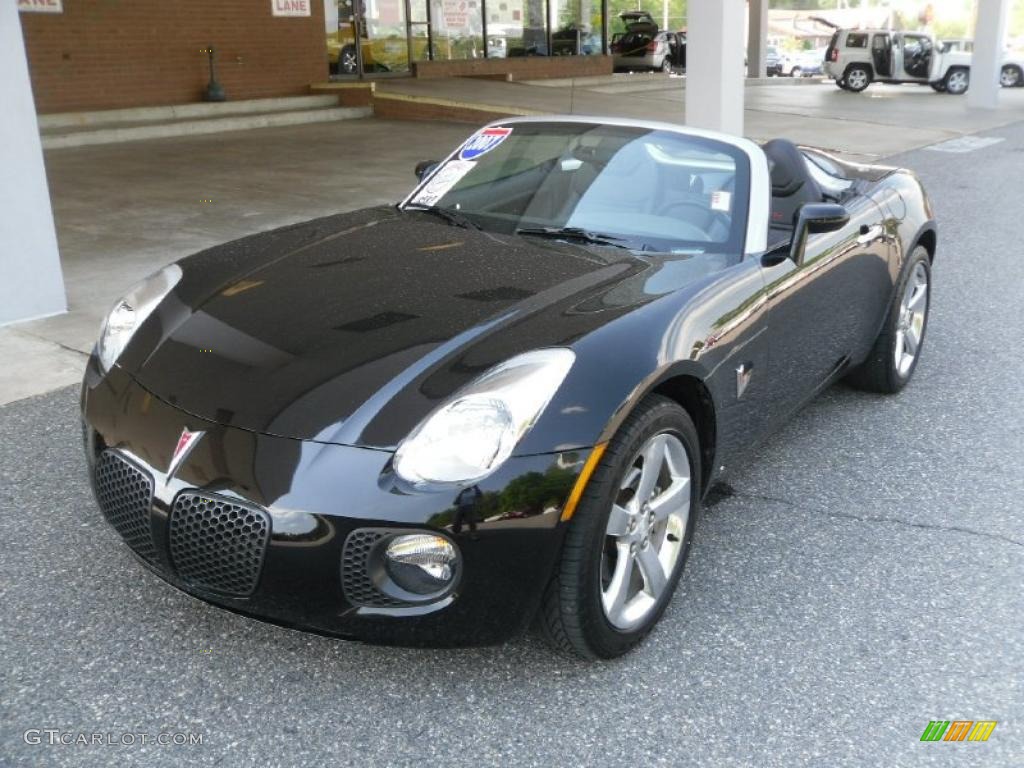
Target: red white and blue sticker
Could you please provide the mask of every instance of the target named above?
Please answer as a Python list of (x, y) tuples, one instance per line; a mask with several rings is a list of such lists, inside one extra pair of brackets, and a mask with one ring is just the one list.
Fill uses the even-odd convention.
[(460, 160), (473, 160), (497, 148), (512, 132), (512, 127), (493, 127), (483, 129), (468, 140), (463, 146), (459, 155)]

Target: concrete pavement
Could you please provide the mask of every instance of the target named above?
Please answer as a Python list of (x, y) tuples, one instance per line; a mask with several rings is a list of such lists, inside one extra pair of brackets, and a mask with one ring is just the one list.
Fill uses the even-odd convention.
[[(929, 332), (913, 383), (897, 397), (881, 397), (834, 386), (803, 411), (789, 426), (729, 472), (709, 501), (680, 590), (658, 628), (638, 650), (617, 662), (587, 665), (555, 657), (533, 636), (495, 648), (443, 651), (380, 648), (316, 637), (245, 619), (185, 597), (140, 567), (99, 516), (84, 477), (73, 387), (0, 408), (0, 592), (5, 608), (0, 617), (0, 763), (49, 766), (164, 765), (500, 765), (831, 766), (1017, 766), (1024, 751), (1024, 593), (1024, 519), (1021, 515), (1024, 409), (1019, 341), (1024, 332), (1019, 306), (1024, 267), (1019, 247), (1018, 169), (1024, 152), (1024, 124), (985, 133), (1000, 142), (963, 155), (918, 150), (894, 159), (919, 172), (933, 196), (940, 227)], [(185, 732), (203, 735), (203, 744), (189, 747), (29, 745), (23, 733), (44, 728), (102, 734)], [(932, 719), (993, 719), (999, 723), (987, 743), (922, 743), (919, 736)]]
[[(1000, 109), (990, 111), (968, 110), (965, 99), (935, 92), (927, 86), (872, 85), (860, 95), (839, 90), (833, 83), (807, 80), (796, 86), (789, 79), (773, 79), (769, 85), (750, 85), (745, 90), (745, 136), (761, 141), (781, 136), (867, 160), (876, 159), (962, 135), (1024, 120), (1024, 89), (1002, 89)], [(496, 117), (504, 111), (519, 113), (570, 113), (590, 115), (611, 115), (685, 123), (685, 77), (622, 74), (609, 78), (583, 78), (562, 82), (558, 87), (544, 87), (535, 83), (510, 83), (476, 80), (387, 80), (377, 85), (378, 94), (398, 93), (406, 97), (464, 106), (483, 105), (495, 110)]]

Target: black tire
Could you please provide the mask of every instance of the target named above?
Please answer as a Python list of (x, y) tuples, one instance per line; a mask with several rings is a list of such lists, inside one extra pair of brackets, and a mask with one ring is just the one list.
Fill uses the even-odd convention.
[(348, 75), (356, 74), (358, 69), (358, 65), (354, 46), (348, 45), (342, 48), (339, 53), (337, 68), (338, 73)]
[(840, 78), (834, 81), (838, 88), (842, 90), (848, 90), (845, 80)]
[(669, 56), (667, 54), (663, 59), (660, 69), (660, 71), (667, 74), (671, 74), (674, 70), (672, 62)]
[(1021, 87), (1024, 83), (1024, 73), (1019, 66), (1011, 64), (1002, 67), (1000, 75), (1000, 83), (1002, 87)]
[[(568, 528), (560, 562), (545, 594), (539, 617), (540, 628), (551, 645), (560, 652), (586, 659), (608, 659), (622, 655), (639, 643), (657, 623), (675, 591), (689, 552), (701, 496), (701, 471), (699, 441), (693, 422), (685, 410), (674, 401), (659, 395), (650, 395), (643, 400), (625, 421), (610, 442), (587, 486)], [(667, 432), (680, 439), (687, 452), (690, 465), (690, 509), (680, 553), (662, 594), (642, 623), (628, 632), (614, 627), (607, 618), (601, 600), (601, 565), (608, 521), (612, 506), (626, 472), (631, 466), (641, 446), (652, 437)]]
[(866, 89), (872, 80), (872, 74), (870, 69), (863, 65), (853, 64), (846, 69), (843, 80), (846, 84), (846, 89), (852, 92), (859, 93)]
[(938, 81), (936, 82), (930, 82), (929, 84), (933, 90), (940, 93), (944, 93), (946, 91), (946, 87), (944, 81)]
[[(922, 246), (918, 246), (914, 250), (904, 267), (883, 327), (867, 359), (847, 377), (851, 385), (869, 391), (890, 394), (898, 392), (909, 382), (919, 362), (927, 331), (928, 311), (931, 301), (931, 261), (927, 250)], [(927, 276), (927, 305), (916, 354), (908, 370), (901, 374), (896, 365), (895, 354), (898, 337), (901, 309), (901, 301), (908, 283), (918, 264), (922, 264)]]
[[(963, 95), (969, 89), (969, 70), (965, 67), (951, 67), (947, 73), (943, 81), (946, 92), (952, 95)], [(958, 76), (962, 74), (962, 79)]]

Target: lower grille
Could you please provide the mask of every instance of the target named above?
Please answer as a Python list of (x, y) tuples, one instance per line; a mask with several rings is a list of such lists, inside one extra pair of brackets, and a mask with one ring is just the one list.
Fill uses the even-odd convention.
[(149, 475), (115, 451), (107, 450), (102, 452), (98, 458), (95, 471), (95, 484), (98, 503), (105, 517), (133, 550), (146, 559), (154, 560), (156, 556), (150, 525), (150, 512), (153, 494), (153, 481)]
[(358, 529), (349, 535), (344, 544), (342, 558), (342, 585), (346, 598), (355, 605), (374, 607), (395, 607), (409, 604), (393, 598), (377, 589), (370, 577), (369, 566), (369, 556), (376, 543), (387, 535), (385, 532), (368, 529)]
[(263, 510), (222, 497), (184, 490), (175, 499), (170, 518), (169, 546), (171, 559), (179, 577), (196, 586), (227, 595), (249, 596), (256, 589), (271, 529), (270, 516)]

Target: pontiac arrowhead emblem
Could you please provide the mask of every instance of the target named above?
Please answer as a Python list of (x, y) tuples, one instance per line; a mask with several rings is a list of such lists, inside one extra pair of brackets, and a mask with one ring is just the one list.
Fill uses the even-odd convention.
[(185, 428), (182, 432), (173, 453), (167, 474), (168, 479), (174, 475), (178, 468), (188, 455), (199, 440), (205, 433), (204, 431), (197, 431), (193, 432)]

